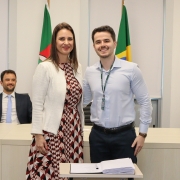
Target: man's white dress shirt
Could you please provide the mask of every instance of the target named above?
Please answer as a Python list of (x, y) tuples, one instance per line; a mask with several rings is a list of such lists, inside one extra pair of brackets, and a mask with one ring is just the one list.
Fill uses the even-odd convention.
[[(134, 95), (137, 101), (140, 106), (140, 127), (139, 131), (142, 133), (147, 133), (148, 127), (152, 120), (151, 116), (152, 110), (151, 100), (150, 100), (146, 85), (143, 78), (140, 70), (136, 63), (129, 62), (116, 58), (112, 67), (110, 75), (106, 85), (105, 94), (105, 108), (103, 111), (101, 108), (102, 99), (103, 95), (101, 84), (101, 66), (100, 62), (98, 62), (92, 66), (87, 67), (85, 74), (85, 78), (83, 82), (83, 102), (84, 106), (88, 105), (92, 100), (91, 111), (91, 121), (98, 125), (103, 127), (110, 128), (117, 127), (129, 124), (135, 120), (134, 97)], [(103, 85), (104, 85), (108, 72), (103, 69)]]

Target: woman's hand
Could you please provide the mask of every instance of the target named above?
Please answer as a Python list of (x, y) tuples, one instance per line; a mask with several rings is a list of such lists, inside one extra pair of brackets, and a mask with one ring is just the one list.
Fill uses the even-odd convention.
[(46, 142), (42, 134), (36, 134), (35, 137), (36, 147), (37, 151), (38, 151), (43, 154), (46, 154), (48, 150), (48, 147)]

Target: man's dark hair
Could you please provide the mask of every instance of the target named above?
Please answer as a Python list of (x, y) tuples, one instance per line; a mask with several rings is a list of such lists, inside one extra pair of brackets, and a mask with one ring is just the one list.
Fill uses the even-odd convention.
[(92, 40), (94, 44), (94, 35), (98, 32), (106, 32), (110, 33), (113, 40), (114, 41), (116, 41), (116, 36), (114, 31), (110, 26), (104, 25), (106, 26), (101, 26), (97, 28), (95, 28), (92, 32)]
[(5, 74), (14, 74), (16, 78), (16, 74), (15, 71), (8, 69), (10, 70), (6, 70), (1, 73), (1, 81), (3, 81), (3, 78)]

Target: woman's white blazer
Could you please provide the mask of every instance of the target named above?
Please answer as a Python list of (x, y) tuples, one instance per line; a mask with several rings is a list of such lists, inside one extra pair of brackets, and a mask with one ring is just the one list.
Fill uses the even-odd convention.
[[(33, 110), (32, 115), (32, 129), (31, 133), (34, 134), (43, 134), (43, 130), (50, 132), (54, 134), (57, 134), (61, 119), (64, 106), (65, 99), (66, 93), (66, 85), (65, 72), (59, 68), (59, 71), (51, 61), (46, 61), (39, 64), (36, 69), (33, 77), (32, 90), (33, 90), (32, 95)], [(77, 80), (78, 80), (82, 88), (82, 71), (80, 63), (78, 66), (77, 72), (75, 73), (74, 74)], [(81, 97), (81, 101), (78, 105), (78, 109), (80, 116), (82, 127), (83, 129), (84, 123), (84, 118), (82, 102), (83, 102)]]

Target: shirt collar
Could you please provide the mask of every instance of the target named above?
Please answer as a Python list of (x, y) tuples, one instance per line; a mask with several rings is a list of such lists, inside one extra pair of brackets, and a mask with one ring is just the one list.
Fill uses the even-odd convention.
[[(120, 68), (121, 66), (121, 60), (115, 56), (115, 61), (114, 61), (112, 69), (115, 68)], [(101, 69), (101, 64), (99, 60), (97, 63), (96, 62), (94, 66), (98, 69)]]
[(121, 63), (121, 59), (120, 59), (115, 56), (115, 61), (113, 65), (113, 69), (115, 67), (120, 68), (122, 66)]
[[(7, 95), (4, 91), (3, 94), (3, 98), (5, 98), (9, 95), (8, 94)], [(15, 92), (11, 93), (11, 95), (14, 99), (15, 97)]]

